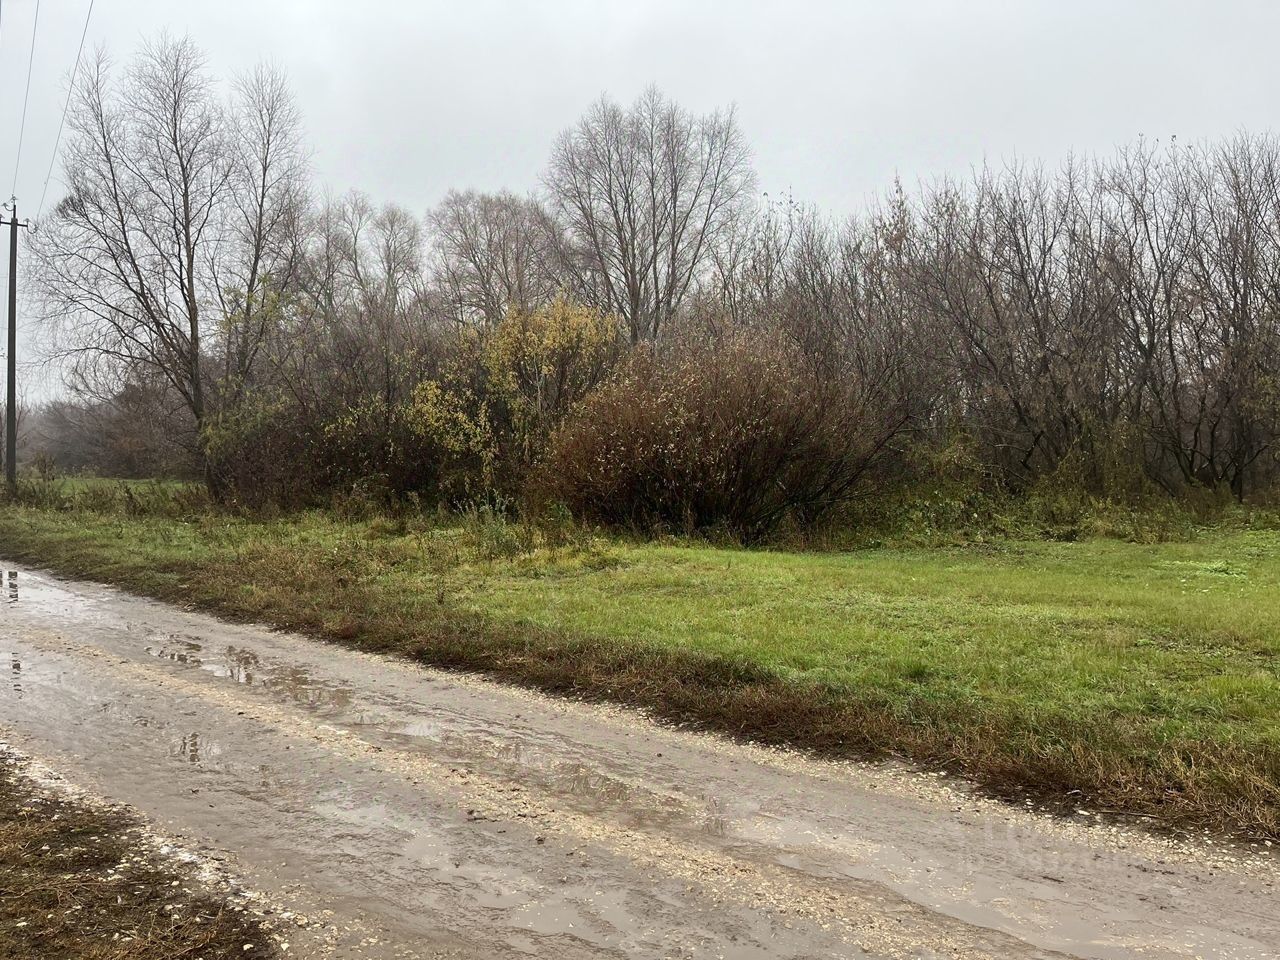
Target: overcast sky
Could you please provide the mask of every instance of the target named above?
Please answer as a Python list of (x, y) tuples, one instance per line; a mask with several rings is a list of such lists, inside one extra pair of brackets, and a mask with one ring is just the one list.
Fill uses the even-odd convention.
[[(735, 103), (765, 191), (787, 192), (839, 215), (853, 213), (900, 174), (910, 184), (1016, 156), (1056, 163), (1069, 152), (1101, 153), (1140, 137), (1197, 140), (1275, 128), (1280, 101), (1280, 2), (1181, 2), (1154, 0), (983, 2), (832, 0), (545, 0), (539, 3), (504, 0), (96, 0), (85, 50), (101, 45), (125, 61), (140, 39), (164, 31), (190, 34), (206, 50), (213, 73), (229, 76), (265, 58), (284, 67), (292, 79), (305, 120), (317, 180), (338, 192), (354, 187), (422, 213), (451, 187), (535, 189), (553, 138), (604, 91), (627, 102), (652, 83), (695, 111)], [(43, 0), (39, 15), (24, 141), (16, 187), (21, 215), (35, 214), (89, 0)], [(0, 194), (11, 188), (36, 0), (3, 0), (0, 27)], [(46, 205), (59, 196), (55, 178)]]

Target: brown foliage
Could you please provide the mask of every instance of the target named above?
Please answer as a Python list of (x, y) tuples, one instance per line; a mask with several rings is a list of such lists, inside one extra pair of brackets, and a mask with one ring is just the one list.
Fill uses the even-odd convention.
[(807, 523), (854, 494), (859, 481), (905, 422), (897, 404), (875, 404), (847, 378), (824, 378), (794, 349), (779, 341), (736, 334), (722, 344), (699, 338), (674, 345), (664, 356), (641, 348), (612, 381), (588, 398), (554, 438), (538, 479), (540, 493), (565, 504), (575, 515), (595, 521), (646, 528), (705, 529), (721, 525), (743, 541), (757, 540), (790, 516)]

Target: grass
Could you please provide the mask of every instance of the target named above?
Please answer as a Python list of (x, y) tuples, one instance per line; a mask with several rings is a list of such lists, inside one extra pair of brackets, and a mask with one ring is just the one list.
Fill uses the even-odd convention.
[(0, 760), (0, 959), (15, 960), (56, 957), (65, 960), (163, 960), (180, 957), (264, 960), (279, 954), (254, 917), (228, 909), (217, 897), (192, 889), (191, 880), (182, 870), (139, 851), (136, 820), (119, 810), (100, 808), (40, 790), (17, 771), (12, 759)]
[(669, 718), (840, 756), (900, 756), (962, 772), (1000, 794), (1028, 793), (1151, 817), (1170, 827), (1208, 826), (1254, 837), (1280, 838), (1280, 532), (1237, 525), (1200, 530), (1190, 541), (1165, 543), (1008, 541), (945, 547), (885, 547), (837, 552), (748, 551), (687, 543), (639, 543), (589, 536), (569, 528), (533, 530), (481, 514), (452, 524), (424, 518), (338, 519), (322, 512), (259, 520), (195, 511), (185, 518), (104, 507), (62, 509), (45, 499), (39, 507), (11, 505), (0, 516), (0, 556), (27, 558), (66, 573), (115, 582), (142, 592), (441, 665), (476, 669), (541, 688), (638, 704)]

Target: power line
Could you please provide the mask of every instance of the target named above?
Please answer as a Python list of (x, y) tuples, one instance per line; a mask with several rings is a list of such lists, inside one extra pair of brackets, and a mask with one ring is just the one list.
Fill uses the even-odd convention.
[(17, 153), (11, 195), (16, 195), (16, 183), (18, 175), (25, 129), (25, 125), (34, 57), (34, 51), (40, 6), (40, 0), (37, 0), (33, 23), (26, 84)]
[(45, 200), (48, 186), (56, 160), (70, 100), (72, 96), (89, 24), (95, 0), (90, 0), (78, 49), (72, 72), (53, 150), (44, 182), (35, 220), (38, 225)]

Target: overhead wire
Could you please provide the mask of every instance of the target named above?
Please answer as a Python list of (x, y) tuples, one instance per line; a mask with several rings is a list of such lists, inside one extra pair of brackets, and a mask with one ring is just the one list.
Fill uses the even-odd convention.
[(76, 80), (95, 0), (89, 0), (88, 7), (76, 56), (72, 71), (62, 114), (48, 168), (44, 182), (35, 220), (38, 224), (46, 197), (49, 182), (57, 159), (61, 136), (63, 131), (71, 97), (74, 91)]
[(37, 0), (33, 22), (23, 106), (13, 180), (11, 192), (11, 197), (16, 199), (16, 186), (20, 164), (25, 130), (25, 122), (29, 100), (30, 88), (40, 8), (40, 0)]

